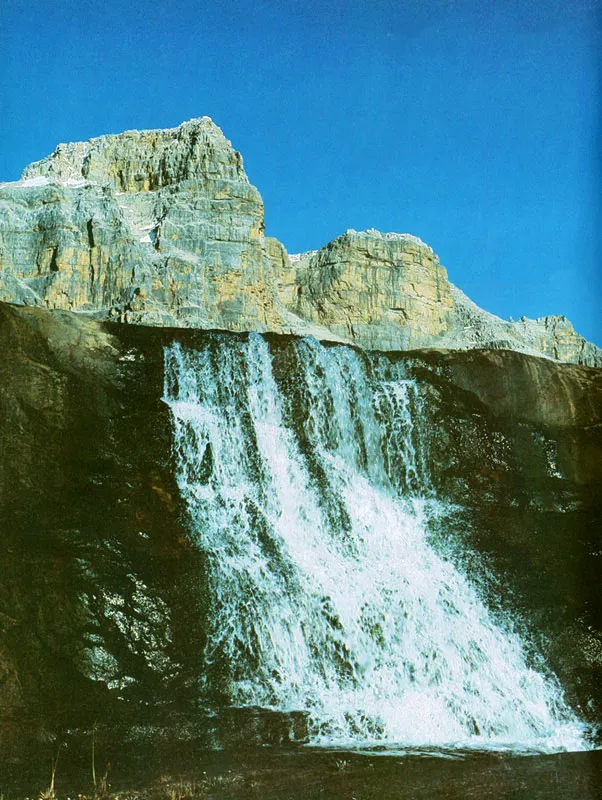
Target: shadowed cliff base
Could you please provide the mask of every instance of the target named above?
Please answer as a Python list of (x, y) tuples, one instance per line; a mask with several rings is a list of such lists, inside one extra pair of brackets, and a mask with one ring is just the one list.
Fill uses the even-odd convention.
[[(46, 770), (62, 740), (73, 742), (61, 757), (67, 770), (71, 751), (85, 757), (94, 725), (115, 752), (114, 767), (127, 754), (146, 753), (148, 737), (162, 730), (167, 740), (192, 726), (205, 749), (239, 741), (286, 742), (292, 723), (260, 715), (250, 727), (228, 714), (223, 698), (215, 695), (209, 705), (224, 712), (221, 721), (207, 725), (198, 704), (209, 601), (203, 556), (192, 541), (187, 512), (175, 481), (172, 422), (164, 401), (164, 347), (176, 340), (193, 349), (207, 346), (207, 332), (122, 325), (97, 321), (67, 312), (0, 305), (0, 420), (3, 455), (0, 465), (1, 542), (0, 633), (0, 704), (3, 762), (15, 777), (25, 768)], [(391, 353), (391, 361), (402, 360), (421, 385), (431, 475), (438, 495), (454, 504), (432, 535), (482, 588), (493, 611), (509, 612), (563, 683), (568, 700), (581, 716), (595, 723), (600, 717), (601, 624), (597, 594), (600, 554), (600, 422), (602, 379), (600, 371), (502, 351), (442, 352)], [(277, 369), (287, 370), (293, 336), (268, 336)], [(246, 333), (214, 335), (213, 347), (233, 336), (244, 342)], [(304, 741), (302, 718), (293, 738)]]
[[(172, 753), (162, 758), (155, 753), (126, 770), (110, 769), (104, 784), (104, 764), (94, 789), (89, 765), (65, 771), (59, 760), (55, 777), (56, 800), (74, 796), (107, 800), (258, 800), (265, 797), (274, 800), (395, 800), (404, 797), (426, 800), (435, 797), (445, 800), (463, 800), (474, 797), (501, 800), (509, 797), (574, 800), (597, 797), (602, 775), (602, 756), (600, 752), (558, 754), (536, 758), (479, 754), (434, 755), (427, 752), (367, 753), (263, 749), (208, 754)], [(48, 769), (37, 778), (22, 776), (4, 796), (8, 800), (17, 800), (38, 795), (41, 787), (48, 788), (51, 773)]]

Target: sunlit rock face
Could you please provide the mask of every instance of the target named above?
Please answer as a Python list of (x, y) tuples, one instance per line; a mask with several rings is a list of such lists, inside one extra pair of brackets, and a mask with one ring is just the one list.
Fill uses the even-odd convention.
[(283, 276), (280, 295), (285, 305), (299, 316), (323, 327), (341, 339), (369, 349), (398, 350), (432, 347), (457, 350), (481, 348), (514, 350), (535, 355), (543, 355), (560, 361), (602, 367), (602, 351), (577, 333), (565, 316), (548, 316), (533, 320), (523, 317), (517, 322), (504, 320), (481, 309), (449, 281), (447, 272), (432, 249), (418, 238), (409, 234), (350, 230), (318, 250), (291, 256), (288, 261), (280, 259), (275, 265), (276, 274)]
[(165, 130), (131, 131), (58, 146), (50, 156), (27, 167), (20, 182), (0, 184), (0, 300), (82, 312), (132, 323), (240, 331), (293, 333), (383, 350), (401, 350), (426, 347), (511, 349), (591, 366), (602, 366), (602, 352), (577, 334), (565, 317), (551, 316), (535, 320), (505, 321), (479, 308), (448, 280), (447, 272), (431, 248), (412, 234), (348, 231), (316, 251), (290, 256), (280, 241), (265, 235), (263, 202), (257, 189), (249, 183), (239, 154), (209, 117), (202, 117)]
[(234, 329), (278, 330), (281, 322), (275, 307), (274, 284), (264, 239), (264, 216), (262, 198), (246, 177), (241, 158), (211, 119), (203, 117), (169, 130), (130, 132), (57, 147), (51, 156), (26, 168), (21, 181), (0, 188), (1, 299), (64, 309), (104, 312), (127, 321)]
[(383, 234), (377, 231), (358, 232), (350, 230), (316, 252), (299, 257), (297, 272), (297, 310), (300, 316), (308, 318), (365, 347), (385, 350), (414, 348), (431, 344), (450, 327), (450, 317), (453, 305), (447, 274), (432, 249), (417, 238), (407, 234)]
[(535, 320), (530, 320), (524, 317), (515, 324), (515, 331), (526, 338), (531, 337), (535, 338), (535, 347), (542, 353), (562, 361), (594, 366), (602, 367), (602, 353), (599, 348), (586, 340), (575, 331), (570, 321), (564, 315), (551, 315)]
[(530, 320), (523, 316), (518, 321), (504, 320), (481, 309), (466, 296), (460, 289), (451, 285), (454, 308), (449, 329), (439, 342), (438, 346), (453, 349), (480, 348), (504, 349), (544, 356), (565, 362), (597, 367), (602, 366), (602, 350), (577, 333), (568, 319), (561, 315), (552, 315)]

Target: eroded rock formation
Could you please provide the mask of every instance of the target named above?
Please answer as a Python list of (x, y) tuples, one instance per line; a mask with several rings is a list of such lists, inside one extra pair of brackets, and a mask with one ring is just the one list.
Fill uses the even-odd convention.
[(21, 182), (5, 185), (0, 192), (0, 238), (2, 299), (63, 309), (104, 312), (130, 321), (234, 329), (278, 329), (280, 322), (275, 305), (274, 283), (263, 234), (264, 223), (262, 198), (245, 176), (241, 157), (209, 118), (204, 117), (165, 131), (130, 132), (69, 145), (59, 145), (51, 156), (26, 168)]
[(312, 255), (297, 259), (297, 307), (299, 315), (327, 327), (334, 332), (365, 347), (384, 350), (417, 348), (430, 345), (449, 329), (454, 306), (447, 274), (432, 249), (417, 238), (406, 234), (382, 234), (376, 231), (348, 231)]
[(448, 281), (447, 273), (430, 247), (412, 235), (348, 231), (315, 252), (289, 257), (282, 243), (265, 235), (263, 202), (244, 172), (241, 156), (207, 116), (167, 130), (131, 131), (58, 147), (50, 156), (25, 168), (21, 181), (0, 185), (0, 300), (91, 313), (128, 322), (186, 327), (285, 332), (357, 344), (363, 347), (394, 350), (422, 347), (495, 347), (542, 354), (563, 361), (602, 366), (602, 352), (577, 334), (564, 317), (506, 322), (480, 309)]
[(602, 351), (579, 335), (564, 316), (547, 316), (533, 321), (524, 317), (518, 322), (506, 321), (481, 309), (449, 281), (447, 272), (432, 249), (418, 238), (407, 234), (384, 233), (374, 230), (360, 232), (349, 230), (319, 250), (289, 257), (296, 275), (287, 278), (287, 284), (294, 287), (286, 296), (286, 304), (300, 316), (337, 334), (345, 340), (369, 348), (392, 350), (432, 347), (457, 349), (486, 348), (514, 350), (568, 362), (602, 367)]

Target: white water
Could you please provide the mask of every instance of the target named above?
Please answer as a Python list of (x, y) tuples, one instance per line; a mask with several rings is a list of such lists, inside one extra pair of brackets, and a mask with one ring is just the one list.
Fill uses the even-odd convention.
[(233, 337), (217, 337), (202, 351), (189, 351), (175, 345), (166, 350), (165, 398), (173, 412), (180, 489), (187, 501), (196, 543), (206, 554), (211, 598), (211, 627), (205, 649), (207, 691), (219, 689), (234, 705), (307, 712), (314, 742), (528, 748), (547, 750), (583, 748), (583, 728), (565, 705), (558, 684), (528, 666), (519, 637), (496, 626), (473, 586), (451, 563), (438, 555), (428, 541), (427, 522), (437, 505), (431, 495), (423, 463), (419, 428), (420, 402), (417, 386), (385, 359), (369, 363), (347, 347), (325, 348), (310, 339), (290, 345), (276, 382), (268, 344), (253, 334), (246, 343)]

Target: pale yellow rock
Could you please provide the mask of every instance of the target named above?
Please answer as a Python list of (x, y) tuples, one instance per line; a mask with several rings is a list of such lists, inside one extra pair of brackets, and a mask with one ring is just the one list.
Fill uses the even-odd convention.
[(385, 234), (375, 231), (356, 232), (350, 230), (315, 253), (295, 259), (297, 294), (291, 302), (296, 313), (362, 346), (379, 349), (406, 349), (428, 345), (448, 330), (453, 304), (447, 274), (432, 249), (415, 237), (405, 234)]
[(135, 131), (59, 146), (51, 156), (26, 168), (20, 183), (0, 187), (0, 298), (76, 310), (94, 310), (136, 322), (246, 330), (281, 330), (280, 307), (265, 241), (263, 201), (245, 174), (241, 156), (207, 116), (168, 130)]
[(507, 322), (480, 309), (452, 284), (432, 248), (410, 234), (348, 231), (316, 251), (290, 257), (281, 243), (265, 235), (264, 210), (260, 193), (248, 181), (240, 155), (208, 116), (166, 130), (132, 131), (59, 146), (50, 156), (27, 167), (20, 182), (0, 185), (0, 300), (91, 313), (111, 319), (144, 324), (292, 333), (385, 350), (400, 350), (423, 347), (512, 349), (602, 367), (602, 352), (577, 334), (564, 316)]

